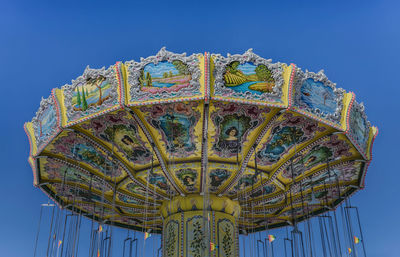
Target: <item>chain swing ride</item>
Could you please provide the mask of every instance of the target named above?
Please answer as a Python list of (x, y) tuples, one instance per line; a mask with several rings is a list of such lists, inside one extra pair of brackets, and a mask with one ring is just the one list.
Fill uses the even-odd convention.
[[(40, 207), (39, 223), (34, 248), (34, 256), (61, 257), (140, 256), (190, 257), (211, 256), (216, 257), (235, 256), (268, 257), (367, 256), (358, 209), (350, 203), (350, 196), (364, 187), (365, 175), (372, 156), (372, 145), (378, 129), (370, 125), (364, 111), (364, 106), (356, 101), (354, 93), (348, 93), (331, 82), (322, 71), (316, 73), (303, 71), (294, 64), (288, 65), (262, 58), (249, 50), (242, 54), (223, 56), (219, 54), (176, 54), (162, 48), (157, 54), (137, 61), (118, 62), (107, 69), (86, 69), (83, 74), (70, 84), (52, 90), (51, 96), (42, 100), (35, 117), (24, 125), (30, 144), (29, 162), (33, 170), (35, 186), (41, 189), (52, 201)], [(40, 236), (48, 230), (48, 237)]]

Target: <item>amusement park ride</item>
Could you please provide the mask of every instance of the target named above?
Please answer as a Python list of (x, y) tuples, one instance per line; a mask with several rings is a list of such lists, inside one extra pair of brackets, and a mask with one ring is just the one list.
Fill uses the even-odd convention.
[[(160, 250), (155, 255), (168, 257), (233, 256), (274, 256), (274, 240), (284, 240), (285, 256), (367, 256), (357, 208), (349, 204), (350, 196), (364, 187), (364, 180), (372, 155), (370, 150), (378, 130), (367, 121), (363, 105), (355, 101), (355, 95), (337, 87), (321, 71), (317, 73), (303, 71), (294, 64), (288, 65), (261, 58), (250, 50), (242, 54), (223, 56), (219, 54), (175, 54), (162, 48), (156, 55), (136, 61), (118, 62), (107, 69), (86, 69), (83, 74), (70, 84), (52, 90), (51, 96), (42, 100), (35, 117), (24, 126), (31, 146), (29, 162), (33, 170), (34, 185), (42, 190), (59, 208), (53, 206), (49, 239), (47, 243), (47, 256), (77, 256), (82, 216), (92, 221), (88, 251), (90, 256), (111, 256), (112, 229), (118, 227), (143, 232), (143, 247), (151, 234), (161, 234)], [(124, 256), (137, 256), (138, 238), (128, 237), (122, 243)], [(278, 238), (272, 229), (291, 228), (284, 238)], [(240, 238), (251, 237), (250, 243), (241, 245), (239, 250)], [(263, 239), (259, 236), (261, 231), (269, 231)], [(336, 214), (336, 208), (341, 215), (341, 221)], [(142, 256), (148, 256), (142, 248)]]

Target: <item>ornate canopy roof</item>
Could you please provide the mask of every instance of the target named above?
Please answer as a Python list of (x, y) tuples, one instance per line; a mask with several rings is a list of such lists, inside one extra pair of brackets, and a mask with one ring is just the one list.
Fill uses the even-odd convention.
[(208, 53), (191, 55), (171, 53), (162, 48), (155, 56), (143, 58), (139, 61), (118, 62), (106, 69), (92, 69), (87, 67), (83, 74), (70, 84), (54, 89), (49, 97), (41, 101), (40, 107), (32, 121), (24, 124), (31, 146), (29, 159), (34, 175), (34, 185), (40, 188), (60, 205), (99, 220), (106, 220), (120, 226), (140, 229), (145, 221), (161, 231), (162, 227), (160, 205), (178, 195), (199, 194), (206, 192), (239, 201), (242, 211), (238, 220), (242, 228), (264, 229), (268, 222), (270, 227), (284, 226), (293, 221), (334, 208), (346, 197), (364, 186), (364, 178), (371, 159), (371, 147), (378, 130), (367, 121), (363, 105), (356, 101), (354, 93), (347, 93), (329, 80), (322, 71), (315, 73), (302, 70), (293, 64), (288, 65), (259, 57), (250, 50), (242, 54), (224, 56)]

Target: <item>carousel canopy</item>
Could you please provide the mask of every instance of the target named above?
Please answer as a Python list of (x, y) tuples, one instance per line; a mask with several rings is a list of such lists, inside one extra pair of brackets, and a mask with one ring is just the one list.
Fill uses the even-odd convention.
[[(32, 121), (24, 124), (31, 146), (29, 162), (33, 169), (34, 184), (61, 206), (95, 219), (134, 229), (142, 229), (144, 223), (152, 224), (158, 231), (162, 230), (161, 206), (173, 198), (207, 194), (239, 202), (241, 211), (238, 221), (240, 228), (261, 230), (270, 227), (285, 226), (297, 220), (330, 210), (351, 194), (364, 187), (364, 178), (371, 159), (371, 147), (378, 130), (367, 121), (363, 105), (356, 101), (354, 93), (348, 93), (331, 82), (322, 71), (315, 73), (302, 70), (293, 64), (288, 65), (259, 57), (250, 50), (242, 54), (223, 56), (216, 54), (175, 54), (162, 48), (156, 55), (136, 61), (118, 62), (106, 69), (86, 69), (83, 74), (69, 84), (52, 90), (51, 96), (41, 101), (40, 107)], [(218, 210), (227, 211), (226, 201), (222, 201)]]

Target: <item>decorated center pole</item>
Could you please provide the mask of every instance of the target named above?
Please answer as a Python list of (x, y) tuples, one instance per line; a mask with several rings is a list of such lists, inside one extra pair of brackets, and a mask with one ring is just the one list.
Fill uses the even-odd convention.
[[(161, 208), (161, 213), (164, 219), (163, 228), (163, 256), (169, 257), (190, 256), (198, 257), (204, 256), (204, 252), (211, 251), (211, 256), (221, 257), (230, 256), (239, 256), (238, 247), (239, 243), (238, 238), (238, 228), (237, 219), (240, 214), (240, 206), (238, 202), (232, 200), (227, 197), (218, 197), (214, 195), (210, 195), (210, 199), (208, 209), (204, 210), (204, 197), (198, 194), (194, 194), (183, 197), (181, 196), (174, 197), (171, 201), (164, 201)], [(207, 242), (204, 228), (205, 224), (210, 224), (210, 242)], [(204, 211), (208, 212), (206, 216), (203, 215)]]

